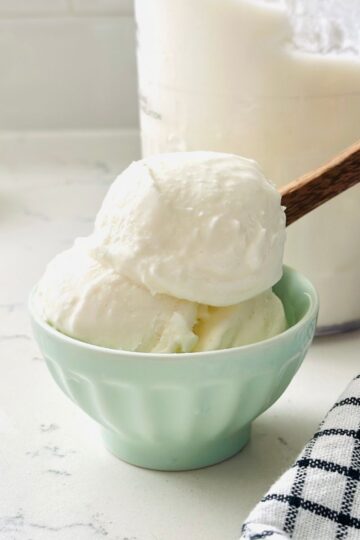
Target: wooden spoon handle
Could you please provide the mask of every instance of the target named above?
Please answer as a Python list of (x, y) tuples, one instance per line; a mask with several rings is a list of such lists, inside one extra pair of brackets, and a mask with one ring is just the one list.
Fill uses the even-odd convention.
[(360, 140), (323, 166), (303, 176), (280, 189), (282, 205), (286, 207), (286, 224), (287, 226), (294, 222), (303, 216), (332, 198), (360, 182)]

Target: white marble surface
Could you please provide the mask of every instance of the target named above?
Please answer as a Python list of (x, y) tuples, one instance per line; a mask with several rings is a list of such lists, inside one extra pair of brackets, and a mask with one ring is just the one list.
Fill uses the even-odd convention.
[(236, 457), (217, 466), (195, 472), (163, 473), (139, 469), (118, 461), (102, 447), (95, 425), (62, 394), (50, 377), (31, 336), (26, 306), (28, 292), (43, 270), (45, 264), (54, 254), (70, 245), (74, 236), (89, 233), (94, 215), (112, 178), (139, 153), (136, 133), (99, 133), (22, 135), (0, 134), (0, 521), (0, 540), (91, 540), (103, 537), (112, 540), (228, 540), (237, 539), (242, 521), (250, 509), (278, 475), (289, 465), (316, 427), (319, 421), (353, 375), (359, 371), (360, 332), (356, 332), (341, 336), (316, 340), (298, 375), (280, 400), (254, 423), (251, 443)]

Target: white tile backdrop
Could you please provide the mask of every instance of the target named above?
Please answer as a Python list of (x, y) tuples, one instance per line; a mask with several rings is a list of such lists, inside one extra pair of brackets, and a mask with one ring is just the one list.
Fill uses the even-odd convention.
[(133, 13), (133, 0), (69, 0), (74, 11), (80, 13), (109, 13), (114, 14), (114, 13), (130, 15)]
[(70, 7), (70, 0), (0, 0), (0, 16), (22, 16), (27, 15), (27, 16), (48, 14), (55, 15), (66, 13)]
[(0, 130), (132, 128), (137, 126), (136, 70), (135, 53), (135, 29), (132, 0), (0, 0)]

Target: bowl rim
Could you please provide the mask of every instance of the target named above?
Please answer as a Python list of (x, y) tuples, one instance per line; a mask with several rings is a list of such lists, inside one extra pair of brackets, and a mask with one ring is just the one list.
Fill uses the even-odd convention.
[(283, 265), (283, 276), (286, 271), (296, 275), (306, 282), (306, 289), (304, 292), (308, 297), (310, 301), (309, 306), (302, 318), (295, 324), (291, 326), (284, 331), (270, 338), (257, 342), (236, 347), (206, 351), (202, 351), (182, 353), (139, 352), (120, 349), (115, 349), (92, 344), (72, 337), (62, 333), (43, 320), (36, 310), (33, 301), (37, 285), (34, 286), (30, 292), (28, 303), (28, 310), (33, 321), (47, 334), (59, 340), (82, 349), (90, 350), (94, 352), (102, 353), (108, 356), (117, 357), (130, 356), (134, 358), (143, 360), (144, 358), (163, 361), (188, 360), (199, 360), (205, 357), (223, 356), (224, 353), (233, 355), (243, 351), (266, 348), (270, 344), (280, 342), (286, 337), (297, 332), (301, 327), (305, 326), (308, 321), (317, 316), (319, 305), (319, 298), (317, 290), (310, 280), (302, 273), (287, 265)]

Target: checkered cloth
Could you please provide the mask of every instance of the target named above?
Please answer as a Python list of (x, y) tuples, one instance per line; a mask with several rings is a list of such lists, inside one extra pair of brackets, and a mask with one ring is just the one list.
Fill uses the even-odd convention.
[(360, 375), (353, 380), (339, 399), (328, 413), (318, 430), (299, 456), (296, 462), (272, 487), (250, 514), (243, 526), (241, 540), (259, 540), (263, 539), (276, 540), (292, 539), (303, 540), (360, 540)]

